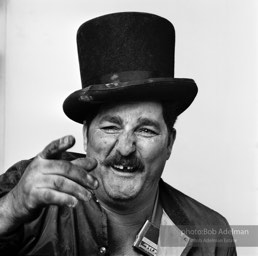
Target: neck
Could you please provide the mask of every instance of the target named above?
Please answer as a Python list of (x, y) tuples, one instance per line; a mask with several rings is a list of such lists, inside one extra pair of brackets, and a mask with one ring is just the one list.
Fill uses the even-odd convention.
[(155, 202), (157, 189), (154, 189), (149, 193), (147, 198), (143, 198), (143, 200), (137, 199), (122, 203), (116, 203), (108, 204), (100, 201), (101, 206), (105, 209), (108, 219), (108, 226), (110, 238), (110, 247), (111, 255), (140, 255), (134, 250), (132, 246), (135, 240), (137, 234), (142, 227), (146, 220), (151, 218)]
[(125, 202), (121, 204), (117, 203), (115, 204), (107, 204), (103, 202), (99, 201), (102, 207), (106, 212), (110, 223), (121, 226), (142, 226), (143, 224), (146, 220), (151, 218), (155, 201), (157, 191), (155, 188), (152, 193), (148, 195), (148, 196), (147, 200), (146, 198), (139, 200), (135, 200), (127, 202)]

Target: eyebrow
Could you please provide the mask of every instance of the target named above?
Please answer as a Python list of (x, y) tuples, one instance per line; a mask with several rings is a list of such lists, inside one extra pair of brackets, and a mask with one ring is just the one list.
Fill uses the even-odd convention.
[(121, 124), (123, 123), (121, 118), (118, 116), (107, 115), (105, 116), (100, 119), (100, 123), (103, 122), (107, 121), (108, 122), (114, 123), (119, 125), (123, 125)]
[(156, 121), (148, 118), (140, 117), (139, 119), (138, 117), (137, 123), (138, 121), (139, 125), (148, 126), (152, 126), (157, 129), (160, 130), (160, 126), (159, 122)]
[[(161, 129), (160, 126), (159, 122), (156, 121), (145, 117), (139, 117), (137, 120), (138, 126), (152, 126), (157, 129), (159, 130)], [(110, 115), (106, 115), (100, 119), (100, 123), (103, 122), (110, 122), (118, 125), (122, 125), (123, 123), (123, 122), (121, 118), (122, 117)]]

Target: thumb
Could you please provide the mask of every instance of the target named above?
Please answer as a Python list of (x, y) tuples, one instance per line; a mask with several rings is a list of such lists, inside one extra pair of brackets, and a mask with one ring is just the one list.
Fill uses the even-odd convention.
[(96, 169), (97, 164), (98, 164), (96, 159), (94, 158), (87, 157), (85, 158), (78, 158), (70, 162), (79, 167), (80, 167), (89, 172), (93, 170), (95, 167)]
[(72, 147), (75, 143), (75, 139), (73, 136), (69, 135), (68, 135), (56, 140), (52, 141), (51, 143), (47, 145), (39, 155), (41, 158), (48, 159), (55, 159), (63, 152)]

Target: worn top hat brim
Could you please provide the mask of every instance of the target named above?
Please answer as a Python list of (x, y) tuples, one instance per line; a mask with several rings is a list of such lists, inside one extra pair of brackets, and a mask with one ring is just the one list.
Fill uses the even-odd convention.
[(190, 106), (196, 95), (198, 90), (194, 80), (183, 78), (150, 78), (148, 79), (131, 81), (129, 82), (118, 82), (102, 84), (96, 84), (76, 91), (69, 95), (64, 102), (63, 109), (66, 115), (75, 122), (82, 123), (86, 118), (88, 113), (90, 113), (96, 106), (96, 105), (108, 103), (116, 103), (128, 101), (151, 101), (170, 102), (173, 106), (172, 112), (177, 116), (179, 115)]

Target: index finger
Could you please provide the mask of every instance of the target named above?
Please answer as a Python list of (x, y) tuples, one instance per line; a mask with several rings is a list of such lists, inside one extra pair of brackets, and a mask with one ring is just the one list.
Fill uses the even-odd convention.
[(84, 169), (88, 172), (92, 171), (95, 167), (96, 169), (97, 164), (98, 164), (96, 159), (94, 158), (86, 157), (84, 158), (78, 158), (72, 161), (71, 162), (71, 163), (80, 167)]
[(44, 159), (54, 159), (58, 158), (61, 153), (72, 147), (75, 143), (75, 139), (73, 136), (69, 135), (67, 136), (65, 136), (57, 140), (52, 141), (52, 142), (45, 147), (41, 153), (39, 153), (39, 156)]

